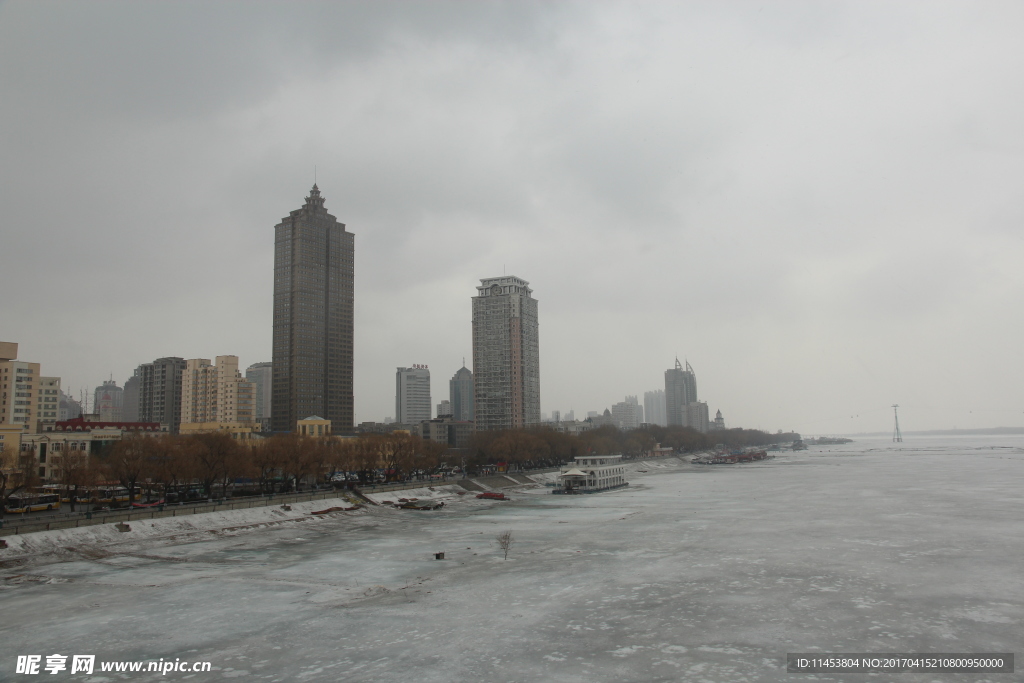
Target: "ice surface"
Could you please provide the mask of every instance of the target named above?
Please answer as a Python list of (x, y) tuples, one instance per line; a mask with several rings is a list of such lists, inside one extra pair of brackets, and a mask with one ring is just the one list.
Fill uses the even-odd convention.
[[(882, 680), (886, 677), (785, 674), (786, 651), (1024, 652), (1024, 605), (1021, 489), (1024, 482), (1024, 438), (976, 438), (889, 443), (871, 440), (782, 454), (770, 461), (727, 466), (694, 466), (672, 458), (633, 465), (629, 488), (585, 496), (512, 495), (513, 502), (478, 501), (472, 494), (389, 492), (398, 497), (447, 500), (443, 510), (425, 512), (376, 508), (315, 518), (303, 507), (220, 531), (239, 520), (187, 517), (192, 527), (153, 529), (140, 539), (92, 528), (86, 533), (47, 532), (12, 540), (0, 578), (2, 604), (0, 679), (12, 678), (15, 654), (92, 653), (105, 660), (175, 658), (212, 661), (218, 670), (189, 680), (360, 681), (705, 681)], [(1009, 680), (1006, 676), (899, 674), (899, 682)], [(511, 528), (517, 541), (504, 562), (494, 536)], [(132, 674), (131, 680), (184, 679), (184, 675)], [(310, 510), (337, 504), (318, 500)]]
[(437, 486), (416, 488), (366, 494), (366, 497), (378, 503), (387, 501), (398, 502), (401, 497), (407, 500), (415, 499), (419, 502), (444, 502), (459, 495), (460, 491), (465, 493), (465, 489), (455, 485), (439, 485)]

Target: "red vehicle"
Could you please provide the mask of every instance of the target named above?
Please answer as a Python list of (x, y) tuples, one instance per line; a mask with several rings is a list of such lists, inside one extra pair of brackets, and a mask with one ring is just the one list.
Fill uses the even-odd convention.
[(150, 508), (159, 506), (164, 504), (166, 502), (162, 499), (156, 502), (148, 503), (133, 503), (132, 506), (134, 508)]
[(506, 500), (508, 500), (503, 493), (491, 492), (484, 492), (477, 495), (476, 498), (481, 499)]

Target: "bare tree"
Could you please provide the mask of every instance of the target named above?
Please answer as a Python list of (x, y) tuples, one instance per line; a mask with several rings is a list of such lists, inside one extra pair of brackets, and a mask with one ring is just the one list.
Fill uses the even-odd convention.
[[(239, 448), (237, 441), (229, 434), (219, 431), (190, 435), (186, 442), (186, 446), (195, 474), (208, 498), (212, 498), (214, 484), (219, 481), (227, 481), (233, 469), (237, 467), (236, 459)], [(221, 491), (225, 497), (227, 491)]]
[(71, 511), (75, 512), (75, 505), (78, 501), (79, 490), (88, 488), (95, 481), (95, 468), (91, 466), (88, 454), (83, 450), (68, 450), (65, 442), (63, 453), (59, 456), (57, 474), (59, 482), (63, 486), (65, 494), (69, 501)]
[(495, 463), (504, 461), (509, 472), (522, 467), (523, 463), (546, 458), (550, 450), (546, 442), (533, 434), (520, 429), (518, 430), (507, 430), (491, 443), (490, 455)]
[(115, 444), (104, 464), (112, 477), (128, 490), (128, 507), (131, 508), (135, 502), (135, 491), (137, 483), (145, 479), (146, 475), (153, 466), (153, 460), (159, 457), (159, 453), (163, 448), (163, 444), (158, 438), (141, 434), (131, 434)]
[(507, 556), (515, 541), (512, 530), (508, 530), (501, 533), (496, 537), (499, 547), (504, 552), (504, 559), (507, 560)]
[(355, 460), (354, 439), (346, 439), (326, 438), (321, 446), (325, 450), (324, 467), (324, 476), (328, 482), (333, 482), (336, 475), (341, 473), (347, 482), (347, 472), (353, 468), (352, 466)]
[(280, 436), (279, 443), (283, 446), (282, 474), (286, 487), (298, 491), (301, 483), (305, 481), (314, 473), (317, 466), (317, 440), (313, 437), (289, 434)]
[(254, 446), (251, 453), (252, 465), (255, 472), (255, 476), (259, 483), (261, 492), (266, 493), (274, 493), (274, 482), (280, 477), (285, 458), (285, 446), (282, 442), (283, 436), (274, 436), (261, 441)]
[(421, 439), (414, 464), (417, 469), (421, 469), (429, 473), (434, 473), (440, 465), (443, 457), (448, 452), (448, 444), (424, 439)]
[(168, 501), (168, 495), (172, 486), (176, 488), (180, 484), (192, 481), (195, 475), (195, 464), (190, 454), (188, 437), (170, 436), (159, 437), (164, 440), (164, 448), (154, 459), (152, 473), (153, 477), (152, 482), (163, 485), (163, 499)]
[(380, 458), (380, 463), (383, 469), (387, 481), (401, 481), (412, 467), (419, 444), (420, 438), (412, 435), (395, 433), (387, 435), (372, 435), (369, 440), (376, 448)]
[(0, 446), (0, 516), (4, 516), (9, 499), (18, 492), (38, 484), (40, 480), (36, 472), (36, 463), (33, 451), (29, 450), (21, 450), (8, 446)]
[(314, 487), (323, 482), (329, 482), (337, 469), (336, 465), (338, 458), (336, 445), (338, 440), (330, 436), (323, 437), (306, 437), (312, 440), (312, 444), (308, 448), (310, 467)]

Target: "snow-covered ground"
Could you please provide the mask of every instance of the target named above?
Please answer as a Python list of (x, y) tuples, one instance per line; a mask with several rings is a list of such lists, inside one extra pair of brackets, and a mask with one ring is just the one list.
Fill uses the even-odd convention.
[[(0, 680), (13, 679), (16, 654), (96, 654), (99, 660), (185, 659), (213, 661), (213, 673), (131, 674), (129, 680), (241, 678), (282, 681), (769, 681), (890, 680), (884, 677), (786, 674), (786, 652), (1024, 652), (1023, 438), (977, 438), (923, 439), (896, 445), (879, 440), (820, 447), (758, 463), (701, 467), (669, 459), (638, 464), (627, 488), (588, 496), (513, 495), (509, 503), (446, 494), (444, 509), (424, 512), (375, 507), (316, 518), (307, 512), (332, 506), (330, 500), (293, 506), (293, 518), (268, 519), (263, 528), (216, 523), (127, 541), (124, 534), (82, 539), (55, 556), (53, 540), (25, 563), (12, 562), (1, 571)], [(1013, 680), (1013, 675), (902, 675), (899, 682)], [(517, 540), (505, 562), (494, 537), (510, 528)], [(406, 490), (387, 499), (425, 497)]]
[(378, 493), (366, 494), (367, 498), (379, 504), (388, 502), (397, 503), (403, 500), (424, 503), (451, 502), (461, 491), (463, 495), (470, 495), (464, 489), (455, 485), (440, 485), (436, 486), (426, 486), (419, 488), (402, 489)]

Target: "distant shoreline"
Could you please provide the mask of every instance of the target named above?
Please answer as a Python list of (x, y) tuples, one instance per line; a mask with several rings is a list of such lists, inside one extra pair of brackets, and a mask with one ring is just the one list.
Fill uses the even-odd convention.
[[(998, 427), (994, 428), (962, 429), (934, 430), (908, 431), (903, 431), (904, 436), (942, 436), (965, 435), (1024, 435), (1024, 427)], [(892, 436), (892, 430), (881, 432), (872, 432), (850, 433), (841, 434), (841, 436), (853, 437)]]

